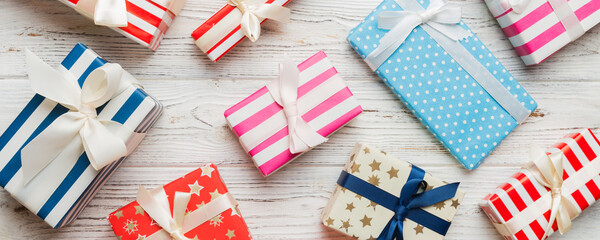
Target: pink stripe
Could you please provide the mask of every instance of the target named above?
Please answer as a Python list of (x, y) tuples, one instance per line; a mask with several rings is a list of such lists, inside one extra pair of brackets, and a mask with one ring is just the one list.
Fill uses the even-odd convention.
[(566, 31), (563, 25), (559, 22), (527, 43), (522, 45), (515, 48), (517, 52), (520, 56), (525, 56), (529, 55), (533, 53), (560, 35)]
[(545, 17), (553, 12), (551, 5), (547, 2), (528, 14), (524, 17), (511, 25), (508, 26), (502, 29), (508, 37), (512, 37), (517, 35), (526, 30), (533, 25)]
[(248, 97), (225, 111), (224, 115), (227, 117), (229, 116), (240, 109), (244, 107), (255, 100), (263, 95), (268, 92), (268, 90), (265, 86), (254, 93)]
[(591, 1), (577, 10), (575, 12), (579, 20), (581, 21), (586, 18), (590, 16), (592, 14), (596, 12), (600, 9), (600, 1), (594, 0)]
[(285, 127), (258, 145), (248, 152), (250, 156), (254, 156), (263, 150), (270, 146), (276, 142), (289, 135), (287, 126), (285, 126)]
[(336, 69), (332, 67), (319, 75), (313, 79), (307, 82), (298, 88), (298, 98), (302, 97), (302, 96), (315, 88), (319, 85), (332, 77), (338, 73)]
[(323, 59), (324, 59), (327, 57), (325, 53), (323, 51), (319, 51), (319, 52), (312, 56), (308, 59), (298, 65), (298, 68), (300, 72), (301, 72), (312, 66)]
[(362, 106), (358, 106), (352, 110), (336, 120), (332, 122), (318, 131), (317, 131), (320, 135), (325, 136), (326, 136), (332, 133), (336, 130), (343, 126), (351, 120), (362, 112)]
[(313, 120), (317, 117), (323, 114), (339, 104), (348, 98), (352, 96), (352, 94), (348, 87), (346, 87), (333, 95), (315, 107), (310, 110), (301, 117), (305, 120), (303, 121), (309, 122)]
[(233, 129), (240, 137), (244, 134), (268, 119), (269, 118), (277, 113), (283, 109), (275, 101), (273, 103), (254, 114), (240, 123), (233, 127)]
[(513, 11), (512, 7), (511, 9), (510, 9), (503, 13), (497, 16), (495, 16), (496, 19), (500, 18), (504, 16)]
[(268, 161), (260, 166), (259, 165), (259, 169), (264, 176), (266, 176), (272, 173), (276, 170), (280, 168), (287, 163), (297, 156), (299, 154), (292, 154), (289, 149), (287, 149), (272, 159)]

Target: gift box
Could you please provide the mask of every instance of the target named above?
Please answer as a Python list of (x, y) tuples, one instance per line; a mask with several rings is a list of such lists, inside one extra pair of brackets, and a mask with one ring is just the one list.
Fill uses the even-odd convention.
[[(171, 25), (176, 15), (178, 15), (183, 7), (185, 0), (126, 0), (125, 6), (126, 10), (126, 18), (127, 22), (126, 26), (121, 26), (117, 27), (109, 25), (107, 26), (119, 33), (154, 51), (158, 48), (165, 34)], [(58, 0), (79, 12), (83, 15), (94, 20), (95, 8), (98, 0)], [(119, 14), (113, 9), (106, 10), (115, 16)], [(106, 24), (97, 24), (101, 26)]]
[(350, 32), (347, 40), (356, 51), (399, 98), (407, 107), (462, 165), (468, 169), (476, 169), (498, 144), (538, 106), (533, 99), (461, 20), (461, 12), (460, 7), (437, 0), (426, 0), (418, 2), (414, 0), (384, 0), (366, 19)]
[[(237, 204), (227, 189), (215, 165), (209, 164), (194, 171), (172, 182), (151, 191), (143, 190), (147, 195), (138, 192), (137, 200), (110, 214), (108, 219), (117, 237), (124, 240), (150, 239), (155, 240), (171, 240), (173, 235), (184, 236), (188, 239), (210, 240), (251, 239), (247, 226), (238, 209)], [(176, 210), (178, 207), (181, 212), (182, 221), (177, 225), (180, 229), (169, 230), (165, 229), (170, 227), (169, 222), (164, 220), (171, 220), (171, 216), (177, 216)], [(164, 207), (166, 216), (161, 216), (160, 212)], [(181, 201), (182, 196), (187, 196), (187, 201)], [(162, 228), (164, 222), (166, 227)]]
[(443, 239), (465, 194), (458, 187), (458, 183), (449, 184), (425, 172), (421, 169), (373, 147), (365, 144), (357, 144), (354, 149), (337, 182), (338, 183), (322, 215), (323, 224), (347, 235), (362, 239), (404, 239), (408, 240), (421, 239), (428, 240)]
[[(322, 50), (297, 66), (292, 63), (290, 68), (297, 70), (298, 79), (293, 80), (295, 85), (282, 95), (277, 89), (281, 78), (275, 80), (224, 112), (225, 117), (229, 126), (238, 137), (243, 148), (252, 158), (262, 174), (268, 176), (300, 155), (326, 140), (326, 136), (341, 128), (362, 112), (362, 108), (328, 59)], [(292, 98), (291, 101), (298, 102), (288, 105), (297, 105), (287, 108), (283, 107), (280, 99), (282, 96)], [(304, 142), (313, 142), (314, 137), (321, 141), (315, 142), (301, 149), (296, 149), (293, 145)], [(290, 134), (290, 121), (295, 132)], [(308, 138), (302, 137), (310, 134)]]
[(506, 239), (543, 239), (560, 229), (562, 234), (568, 231), (572, 219), (600, 198), (600, 190), (598, 186), (600, 182), (600, 161), (597, 157), (600, 153), (600, 143), (596, 137), (588, 128), (579, 132), (567, 135), (545, 151), (540, 149), (532, 151), (530, 158), (532, 162), (521, 169), (506, 182), (500, 185), (492, 194), (488, 194), (480, 205), (498, 231)]
[[(212, 61), (216, 62), (234, 47), (248, 36), (244, 31), (241, 22), (250, 20), (245, 20), (246, 12), (250, 13), (250, 8), (258, 9), (267, 5), (284, 6), (291, 0), (229, 0), (227, 4), (206, 21), (191, 34), (196, 44)], [(260, 35), (260, 26), (266, 19), (257, 14), (257, 18), (254, 20), (257, 25), (254, 29), (258, 31), (258, 35)], [(234, 3), (246, 4), (249, 7), (237, 7)], [(282, 21), (290, 16), (282, 16), (285, 14), (277, 13), (282, 17)], [(257, 40), (251, 38), (252, 41)]]
[[(52, 227), (59, 228), (73, 221), (125, 159), (137, 146), (158, 118), (162, 110), (162, 105), (144, 91), (134, 78), (126, 72), (122, 72), (123, 77), (115, 94), (109, 101), (96, 109), (98, 119), (111, 126), (106, 128), (112, 133), (99, 136), (107, 141), (112, 140), (113, 133), (120, 138), (128, 151), (124, 157), (114, 158), (112, 163), (98, 170), (91, 162), (86, 150), (90, 144), (96, 144), (93, 138), (88, 138), (87, 144), (82, 144), (82, 140), (77, 132), (71, 132), (72, 138), (65, 138), (65, 147), (58, 147), (56, 142), (42, 142), (52, 135), (65, 134), (55, 131), (55, 123), (62, 122), (65, 129), (63, 116), (77, 116), (75, 111), (39, 94), (34, 96), (0, 137), (0, 185), (25, 207), (40, 217)], [(44, 71), (31, 65), (28, 58), (30, 73), (30, 79), (39, 78), (48, 83), (41, 91), (45, 93), (53, 85), (60, 85), (58, 95), (47, 94), (55, 98), (66, 97), (66, 86), (84, 87), (84, 91), (89, 90), (85, 83), (94, 79), (99, 72), (95, 71), (109, 65), (114, 66), (83, 45), (78, 43), (62, 62), (57, 72), (63, 74), (65, 80), (61, 83), (46, 72), (41, 75), (32, 71)], [(33, 177), (29, 181), (24, 174), (30, 172), (31, 157), (23, 154), (23, 149), (33, 148), (33, 153), (38, 152), (43, 156), (51, 146), (57, 148), (52, 150), (59, 155), (54, 158)], [(97, 129), (97, 126), (86, 125), (87, 130)], [(33, 158), (33, 163), (41, 162), (43, 158)], [(106, 152), (113, 150), (109, 147), (102, 150)], [(38, 150), (33, 143), (42, 145)]]
[(486, 0), (489, 10), (496, 19), (515, 49), (526, 65), (530, 65), (539, 64), (556, 52), (571, 42), (574, 41), (600, 22), (600, 1), (594, 0), (558, 0), (554, 1), (540, 0), (527, 0), (513, 5), (509, 0)]

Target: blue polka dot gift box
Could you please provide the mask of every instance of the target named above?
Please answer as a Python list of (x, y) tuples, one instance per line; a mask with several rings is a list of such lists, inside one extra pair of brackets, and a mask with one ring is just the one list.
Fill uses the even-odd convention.
[(476, 169), (498, 144), (536, 109), (537, 104), (533, 99), (461, 20), (461, 7), (439, 0), (385, 0), (364, 19), (365, 20), (351, 31), (347, 40), (368, 65), (463, 166), (468, 169)]

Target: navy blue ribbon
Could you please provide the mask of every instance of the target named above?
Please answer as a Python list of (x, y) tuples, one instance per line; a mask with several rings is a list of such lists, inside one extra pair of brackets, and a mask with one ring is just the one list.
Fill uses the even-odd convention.
[(367, 182), (344, 171), (343, 170), (337, 182), (339, 185), (388, 209), (395, 213), (379, 236), (377, 240), (392, 240), (394, 239), (403, 240), (403, 222), (407, 218), (441, 235), (445, 235), (450, 227), (450, 222), (440, 218), (420, 208), (430, 206), (454, 197), (458, 189), (459, 183), (452, 183), (426, 191), (419, 192), (427, 188), (427, 183), (423, 180), (425, 172), (416, 166), (412, 166), (407, 182), (403, 187), (399, 198)]

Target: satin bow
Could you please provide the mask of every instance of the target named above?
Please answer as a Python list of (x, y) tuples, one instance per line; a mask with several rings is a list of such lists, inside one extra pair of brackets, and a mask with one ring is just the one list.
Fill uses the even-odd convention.
[(540, 184), (550, 189), (551, 189), (552, 197), (551, 213), (544, 235), (541, 239), (545, 239), (555, 220), (557, 221), (559, 231), (562, 235), (571, 229), (571, 222), (570, 213), (576, 213), (577, 209), (575, 205), (566, 198), (561, 191), (563, 183), (563, 161), (565, 161), (565, 157), (562, 151), (560, 151), (547, 155), (541, 148), (533, 146), (530, 152), (530, 157), (531, 161), (525, 168), (529, 170)]
[(34, 54), (27, 50), (26, 55), (30, 82), (34, 92), (69, 109), (70, 111), (58, 117), (44, 130), (21, 150), (21, 157), (24, 181), (25, 185), (55, 159), (74, 138), (79, 138), (91, 165), (98, 170), (127, 154), (127, 148), (121, 136), (114, 134), (125, 130), (128, 134), (134, 132), (109, 119), (98, 119), (96, 108), (100, 107), (121, 91), (121, 79), (129, 76), (118, 64), (108, 63), (96, 69), (90, 73), (81, 88), (77, 85), (77, 80), (71, 75), (60, 72), (49, 66)]
[(228, 4), (232, 6), (237, 7), (242, 14), (241, 25), (241, 29), (244, 35), (254, 42), (259, 39), (261, 32), (261, 22), (266, 18), (275, 20), (284, 23), (288, 23), (290, 18), (290, 9), (273, 4), (268, 4), (264, 3), (264, 0), (228, 0)]
[(126, 4), (126, 0), (79, 0), (76, 5), (75, 9), (87, 16), (94, 19), (95, 24), (98, 25), (113, 27), (124, 27), (128, 26), (127, 11)]
[(416, 8), (407, 8), (402, 11), (384, 11), (379, 14), (378, 27), (382, 29), (390, 29), (381, 39), (378, 47), (373, 52), (369, 54), (365, 60), (369, 66), (374, 71), (390, 57), (396, 49), (398, 49), (414, 29), (421, 24), (427, 24), (447, 37), (456, 41), (471, 36), (471, 33), (463, 28), (459, 25), (462, 16), (462, 12), (460, 6), (445, 3), (443, 0), (432, 0), (428, 8), (424, 10)]
[(304, 152), (328, 140), (327, 139), (315, 131), (301, 116), (301, 114), (298, 109), (298, 89), (300, 82), (300, 73), (295, 63), (294, 63), (286, 56), (284, 63), (280, 65), (280, 74), (279, 79), (271, 82), (267, 87), (273, 98), (279, 105), (283, 107), (283, 111), (287, 120), (288, 126), (288, 131), (290, 142), (290, 152), (294, 154), (297, 153)]
[[(457, 183), (448, 184), (428, 191), (424, 191), (427, 187), (427, 182), (421, 179), (409, 179), (401, 190), (401, 194), (395, 209), (395, 215), (388, 223), (378, 238), (378, 240), (391, 240), (396, 239), (400, 240), (404, 239), (403, 234), (403, 225), (406, 218), (408, 218), (419, 223), (420, 221), (418, 218), (423, 216), (422, 212), (425, 212), (420, 208), (430, 206), (454, 197), (459, 184)], [(435, 226), (437, 226), (431, 222), (429, 223)], [(433, 221), (436, 219), (427, 219)], [(420, 225), (426, 225), (425, 223)]]
[(147, 190), (141, 185), (138, 190), (136, 201), (160, 227), (167, 232), (168, 232), (173, 240), (191, 240), (184, 236), (183, 227), (186, 210), (191, 197), (191, 193), (175, 192), (174, 198), (173, 213), (171, 218), (171, 213), (168, 200), (166, 198), (166, 194), (164, 198), (156, 198)]

